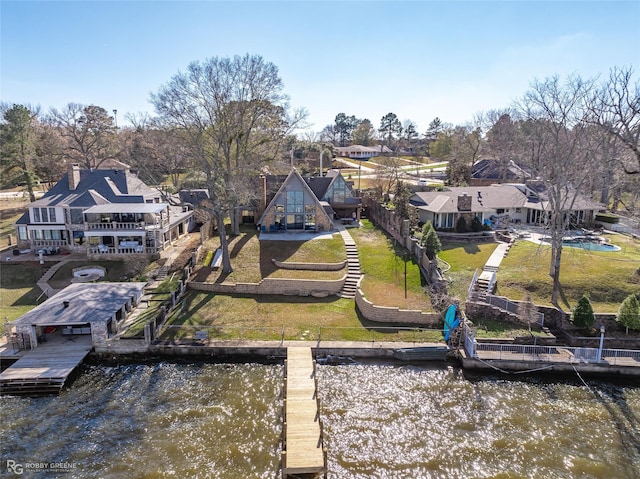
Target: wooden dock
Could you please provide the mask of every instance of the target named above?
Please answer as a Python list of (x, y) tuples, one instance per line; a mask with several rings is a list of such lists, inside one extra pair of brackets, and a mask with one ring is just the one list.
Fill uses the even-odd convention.
[(283, 446), (283, 478), (292, 475), (300, 476), (304, 474), (316, 475), (325, 473), (326, 469), (316, 389), (315, 372), (315, 364), (309, 347), (288, 347), (287, 352), (286, 369), (284, 441)]
[(0, 374), (0, 395), (30, 395), (53, 394), (59, 393), (71, 373), (80, 364), (93, 348), (91, 335), (81, 335), (65, 337), (61, 336), (40, 344), (34, 349), (25, 351), (20, 359), (19, 359)]

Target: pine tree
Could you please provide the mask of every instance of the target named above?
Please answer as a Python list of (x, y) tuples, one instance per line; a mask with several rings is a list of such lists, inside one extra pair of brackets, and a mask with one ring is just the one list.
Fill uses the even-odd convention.
[(427, 221), (423, 226), (422, 231), (422, 235), (420, 245), (425, 248), (425, 252), (430, 259), (434, 259), (437, 253), (442, 250), (442, 246), (438, 236), (430, 221)]
[(626, 297), (620, 305), (616, 319), (619, 323), (627, 328), (627, 334), (629, 329), (636, 330), (640, 330), (640, 303), (635, 294), (631, 294)]
[(574, 325), (580, 328), (588, 328), (592, 327), (595, 321), (595, 316), (592, 305), (590, 301), (588, 293), (584, 293), (580, 300), (578, 302), (572, 316), (572, 321)]

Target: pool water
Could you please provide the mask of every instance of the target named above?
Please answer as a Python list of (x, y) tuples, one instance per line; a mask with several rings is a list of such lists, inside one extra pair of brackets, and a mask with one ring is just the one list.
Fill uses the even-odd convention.
[(586, 250), (593, 251), (612, 252), (619, 251), (622, 249), (620, 247), (612, 244), (606, 243), (593, 242), (585, 241), (563, 241), (563, 246), (568, 247), (576, 248), (580, 248)]

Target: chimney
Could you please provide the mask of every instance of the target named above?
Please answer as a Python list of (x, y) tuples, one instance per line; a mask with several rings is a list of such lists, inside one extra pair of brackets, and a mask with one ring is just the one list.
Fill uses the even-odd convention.
[(458, 211), (460, 211), (471, 212), (472, 208), (472, 198), (469, 194), (463, 193), (463, 195), (459, 195), (458, 197), (458, 201), (457, 205)]
[(80, 165), (77, 163), (75, 163), (70, 166), (68, 173), (69, 184), (69, 188), (71, 191), (75, 191), (80, 181)]
[(64, 308), (68, 308), (70, 303), (68, 303), (70, 302), (66, 300), (64, 301), (63, 302), (63, 306)]

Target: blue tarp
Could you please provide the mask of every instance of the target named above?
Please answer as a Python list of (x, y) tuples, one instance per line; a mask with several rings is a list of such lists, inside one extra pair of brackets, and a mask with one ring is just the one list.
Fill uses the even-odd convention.
[(448, 342), (451, 332), (460, 324), (460, 318), (456, 316), (456, 305), (451, 305), (448, 309), (445, 315), (444, 328), (444, 340)]

